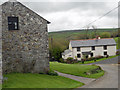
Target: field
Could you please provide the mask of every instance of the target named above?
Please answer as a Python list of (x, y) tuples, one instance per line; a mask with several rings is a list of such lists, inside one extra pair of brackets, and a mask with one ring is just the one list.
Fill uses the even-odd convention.
[(79, 87), (83, 85), (84, 85), (84, 84), (74, 80), (67, 78), (59, 76), (53, 76), (41, 74), (33, 74), (27, 73), (29, 74), (15, 73), (11, 73), (13, 74), (8, 74), (3, 76), (9, 78), (7, 79), (9, 80), (5, 81), (2, 87), (3, 88), (74, 88)]
[(68, 74), (79, 76), (91, 78), (98, 78), (104, 75), (104, 71), (102, 71), (102, 70), (97, 73), (88, 75), (85, 74), (85, 72), (90, 72), (90, 71), (98, 68), (98, 66), (94, 65), (87, 65), (73, 64), (66, 64), (55, 62), (50, 62), (50, 66), (52, 70), (56, 70), (56, 71)]

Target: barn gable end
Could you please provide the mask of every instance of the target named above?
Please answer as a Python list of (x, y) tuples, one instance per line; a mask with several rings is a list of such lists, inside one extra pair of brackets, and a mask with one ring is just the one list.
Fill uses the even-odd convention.
[[(27, 72), (36, 73), (46, 73), (49, 69), (49, 60), (48, 41), (48, 37), (47, 24), (50, 23), (50, 22), (45, 19), (34, 12), (19, 2), (7, 2), (3, 4), (2, 5), (2, 63), (3, 73), (18, 72), (22, 72), (29, 73)], [(10, 28), (11, 26), (12, 28), (12, 29)], [(15, 30), (12, 30), (13, 29)]]

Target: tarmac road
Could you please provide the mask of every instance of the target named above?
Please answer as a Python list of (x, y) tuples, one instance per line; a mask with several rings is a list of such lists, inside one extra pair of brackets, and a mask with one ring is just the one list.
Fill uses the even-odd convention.
[(97, 80), (93, 82), (88, 85), (86, 85), (80, 88), (118, 88), (118, 64), (99, 64), (97, 65), (101, 66), (101, 68), (105, 71), (106, 71), (105, 75)]

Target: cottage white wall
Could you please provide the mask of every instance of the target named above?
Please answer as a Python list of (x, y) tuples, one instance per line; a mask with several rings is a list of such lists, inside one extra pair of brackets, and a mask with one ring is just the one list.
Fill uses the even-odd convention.
[(72, 48), (72, 52), (74, 53), (72, 53), (74, 60), (77, 55), (77, 48)]
[[(81, 57), (83, 57), (82, 53), (80, 52), (86, 52), (91, 51), (91, 47), (80, 47), (80, 51), (77, 51), (77, 48), (72, 48), (73, 56), (74, 59), (76, 59), (77, 55), (77, 54), (81, 54)], [(81, 58), (77, 58), (79, 60), (81, 60)]]
[(81, 47), (81, 52), (87, 52), (91, 51), (91, 47)]
[[(91, 47), (81, 47), (81, 53), (82, 53), (83, 52), (90, 52), (91, 51)], [(83, 55), (81, 54), (81, 57), (82, 59), (83, 57)]]
[(69, 49), (72, 51), (71, 41), (69, 44)]
[[(96, 45), (95, 50), (91, 50), (93, 49), (90, 47), (80, 47), (80, 51), (77, 51), (77, 48), (72, 48), (72, 55), (75, 60), (77, 56), (77, 54), (81, 54), (81, 58), (77, 58), (78, 60), (82, 60), (80, 59), (83, 58), (82, 52), (87, 52), (91, 51), (93, 53), (93, 57), (100, 56), (104, 56), (104, 52), (107, 51), (107, 52), (109, 56), (113, 56), (116, 55), (116, 46), (107, 46), (107, 50), (105, 50), (104, 51), (104, 46), (97, 46)], [(90, 55), (89, 57), (91, 57)]]
[(116, 46), (108, 46), (107, 48), (107, 52), (109, 56), (112, 56), (116, 55)]
[(67, 59), (69, 57), (73, 57), (72, 52), (69, 53), (65, 55), (62, 55), (63, 60), (64, 59)]
[[(90, 50), (93, 54), (93, 57), (100, 56), (104, 56), (104, 52), (106, 51), (109, 56), (113, 56), (116, 55), (116, 45), (111, 46), (107, 46), (107, 50), (104, 50), (104, 46), (95, 46), (95, 51), (94, 49), (93, 51), (91, 46), (89, 47), (80, 47), (80, 51), (77, 51), (77, 48), (72, 48), (71, 43), (69, 43), (69, 48), (72, 52), (62, 57), (65, 59), (68, 59), (66, 58), (71, 57), (68, 55), (72, 55), (70, 56), (73, 57), (75, 60), (77, 56), (77, 54), (81, 54), (81, 58), (77, 58), (78, 60), (82, 60), (80, 59), (83, 58), (82, 52), (90, 52)], [(91, 57), (90, 54), (89, 57)]]
[(97, 46), (96, 45), (95, 50), (92, 50), (93, 54), (93, 57), (98, 56), (103, 56), (104, 52), (103, 51), (103, 46)]

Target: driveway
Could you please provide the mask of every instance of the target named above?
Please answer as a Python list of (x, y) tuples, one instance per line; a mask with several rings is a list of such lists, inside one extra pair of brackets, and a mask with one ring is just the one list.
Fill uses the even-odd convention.
[(59, 76), (67, 77), (68, 78), (81, 82), (85, 84), (89, 84), (95, 80), (97, 79), (83, 77), (71, 75), (70, 74), (66, 74), (56, 71), (54, 72), (57, 72)]
[(99, 64), (99, 66), (101, 66), (103, 70), (107, 71), (106, 72), (104, 76), (95, 81), (94, 81), (87, 85), (85, 85), (79, 88), (118, 88), (118, 65), (116, 64)]
[(118, 64), (118, 59), (120, 59), (120, 56), (119, 56), (109, 59), (104, 60), (92, 63), (90, 64)]

